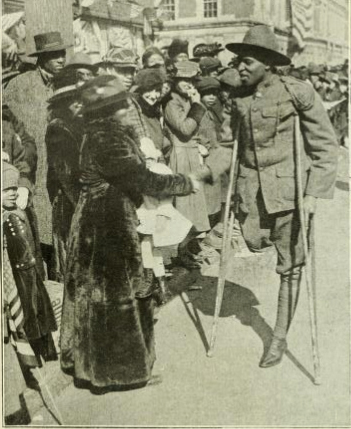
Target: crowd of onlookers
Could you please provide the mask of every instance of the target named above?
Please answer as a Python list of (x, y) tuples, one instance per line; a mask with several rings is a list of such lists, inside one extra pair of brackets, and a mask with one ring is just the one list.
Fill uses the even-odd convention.
[[(100, 166), (98, 154), (84, 152), (90, 143), (89, 136), (94, 135), (98, 146), (108, 122), (113, 136), (113, 120), (123, 123), (123, 138), (130, 135), (137, 148), (131, 155), (125, 147), (125, 166), (138, 153), (149, 171), (156, 175), (152, 180), (145, 171), (142, 177), (160, 191), (166, 185), (158, 175), (173, 177), (176, 184), (168, 184), (168, 192), (155, 194), (146, 186), (137, 202), (137, 230), (145, 282), (157, 282), (151, 297), (160, 305), (167, 300), (167, 278), (172, 277), (172, 267), (176, 262), (190, 269), (197, 268), (221, 248), (224, 208), (228, 182), (227, 173), (215, 174), (217, 164), (230, 162), (230, 150), (234, 142), (231, 124), (233, 99), (245, 95), (236, 66), (236, 57), (224, 67), (217, 56), (224, 48), (217, 43), (196, 45), (191, 58), (186, 40), (175, 39), (167, 48), (148, 47), (140, 59), (130, 48), (112, 47), (100, 63), (94, 64), (87, 54), (77, 53), (66, 59), (66, 48), (58, 31), (35, 36), (36, 51), (30, 55), (37, 59), (36, 66), (3, 80), (2, 141), (3, 171), (2, 193), (3, 197), (5, 309), (11, 342), (16, 351), (27, 385), (32, 381), (30, 368), (41, 365), (41, 360), (57, 359), (52, 333), (57, 327), (44, 282), (45, 278), (67, 283), (66, 267), (74, 262), (66, 257), (74, 243), (72, 220), (82, 214), (77, 206), (87, 187), (93, 189), (94, 198), (105, 192), (103, 177), (116, 175), (105, 159)], [(347, 61), (342, 65), (333, 68), (312, 63), (302, 67), (281, 67), (277, 73), (308, 81), (325, 103), (341, 145), (348, 145), (348, 65)], [(89, 255), (92, 238), (87, 229), (88, 241), (79, 244)], [(104, 222), (118, 222), (123, 214), (116, 209), (116, 219), (112, 213)], [(190, 182), (180, 183), (178, 173), (190, 177)], [(101, 212), (95, 206), (92, 217)], [(92, 277), (95, 268), (90, 266)]]

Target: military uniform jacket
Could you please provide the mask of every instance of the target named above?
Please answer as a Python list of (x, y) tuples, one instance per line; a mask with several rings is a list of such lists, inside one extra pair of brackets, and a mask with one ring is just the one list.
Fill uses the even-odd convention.
[(310, 85), (290, 77), (280, 77), (273, 74), (268, 80), (259, 84), (253, 94), (236, 99), (233, 108), (234, 135), (238, 136), (239, 174), (237, 184), (237, 194), (241, 209), (245, 212), (256, 200), (258, 189), (261, 188), (266, 210), (270, 214), (295, 209), (297, 195), (296, 188), (296, 173), (294, 143), (294, 127), (296, 115), (299, 114), (302, 136), (302, 165), (305, 194), (320, 198), (332, 199), (337, 169), (337, 140), (332, 126), (320, 99)]

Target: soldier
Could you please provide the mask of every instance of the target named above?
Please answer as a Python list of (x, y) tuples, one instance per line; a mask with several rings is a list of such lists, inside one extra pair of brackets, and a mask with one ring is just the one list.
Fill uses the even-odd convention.
[(278, 301), (277, 319), (269, 349), (262, 357), (259, 366), (265, 368), (279, 364), (287, 347), (286, 336), (294, 315), (298, 300), (302, 267), (304, 263), (304, 256), (298, 212), (295, 179), (294, 134), (294, 123), (297, 114), (300, 120), (304, 144), (302, 158), (303, 164), (304, 208), (307, 221), (315, 213), (317, 198), (331, 199), (333, 195), (337, 166), (337, 142), (332, 126), (320, 100), (310, 84), (289, 77), (278, 76), (274, 71), (276, 67), (290, 64), (290, 59), (281, 53), (274, 33), (265, 25), (259, 25), (250, 29), (246, 34), (242, 43), (233, 43), (226, 45), (227, 49), (239, 56), (239, 72), (242, 83), (249, 91), (248, 95), (236, 100), (233, 113), (234, 135), (238, 135), (239, 151), (239, 174), (237, 184), (237, 190), (239, 218), (244, 238), (251, 250), (258, 251), (272, 245), (276, 247), (278, 256), (276, 269), (281, 279)]

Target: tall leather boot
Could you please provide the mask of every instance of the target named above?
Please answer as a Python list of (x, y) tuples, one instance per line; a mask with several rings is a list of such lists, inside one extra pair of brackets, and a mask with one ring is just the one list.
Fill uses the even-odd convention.
[(279, 364), (281, 361), (287, 348), (286, 337), (295, 313), (299, 296), (301, 276), (301, 266), (294, 268), (286, 274), (282, 274), (278, 299), (278, 306), (276, 324), (273, 332), (273, 336), (271, 344), (266, 354), (264, 354), (260, 361), (259, 366), (263, 368), (267, 368)]

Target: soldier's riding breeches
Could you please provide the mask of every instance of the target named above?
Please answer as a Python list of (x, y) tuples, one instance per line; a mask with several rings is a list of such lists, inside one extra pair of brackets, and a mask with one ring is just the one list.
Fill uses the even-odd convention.
[(255, 201), (247, 207), (247, 213), (239, 211), (238, 217), (241, 225), (243, 236), (248, 246), (251, 251), (259, 251), (269, 246), (275, 245), (278, 254), (277, 267), (277, 273), (281, 274), (288, 273), (290, 270), (303, 264), (304, 260), (304, 256), (302, 238), (300, 227), (298, 210), (291, 210), (272, 214), (268, 214), (265, 208), (262, 196), (259, 190)]

